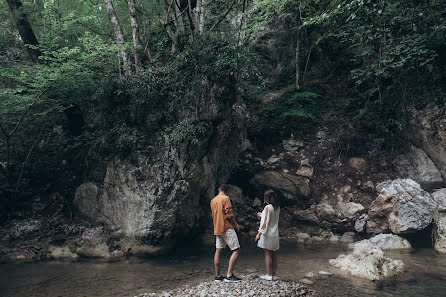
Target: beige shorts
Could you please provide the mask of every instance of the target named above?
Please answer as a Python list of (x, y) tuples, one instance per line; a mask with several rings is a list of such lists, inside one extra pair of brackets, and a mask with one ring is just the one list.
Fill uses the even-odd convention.
[(237, 235), (234, 229), (228, 229), (226, 232), (220, 235), (216, 235), (216, 248), (220, 249), (221, 248), (225, 248), (226, 244), (231, 250), (235, 250), (239, 248), (240, 248), (240, 246)]

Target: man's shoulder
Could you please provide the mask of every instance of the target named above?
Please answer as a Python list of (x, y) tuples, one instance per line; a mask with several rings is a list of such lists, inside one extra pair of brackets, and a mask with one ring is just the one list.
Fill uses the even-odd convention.
[(230, 200), (229, 196), (220, 194), (216, 196), (211, 200), (211, 203), (216, 202), (222, 202), (227, 200), (231, 201)]

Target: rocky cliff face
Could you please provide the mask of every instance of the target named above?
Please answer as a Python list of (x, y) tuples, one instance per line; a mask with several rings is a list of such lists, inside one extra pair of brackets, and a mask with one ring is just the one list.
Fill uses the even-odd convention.
[[(247, 146), (245, 121), (242, 105), (237, 103), (234, 97), (227, 97), (229, 93), (214, 86), (201, 100), (206, 101), (197, 104), (195, 111), (183, 106), (178, 107), (178, 116), (182, 119), (178, 125), (171, 130), (157, 131), (146, 151), (138, 151), (125, 160), (116, 159), (108, 164), (103, 182), (86, 182), (77, 189), (74, 204), (82, 216), (93, 222), (103, 224), (116, 234), (143, 238), (145, 242), (156, 245), (164, 245), (172, 240), (198, 233), (204, 226), (198, 222), (208, 213), (209, 201), (214, 195), (219, 183), (226, 181), (237, 162), (239, 155)], [(194, 136), (197, 140), (190, 140)]]
[(444, 182), (446, 179), (446, 119), (444, 107), (434, 104), (430, 104), (419, 110), (413, 109), (412, 114), (412, 118), (410, 122), (411, 126), (411, 131), (407, 134), (413, 142), (418, 146), (423, 149), (437, 167), (441, 174)]

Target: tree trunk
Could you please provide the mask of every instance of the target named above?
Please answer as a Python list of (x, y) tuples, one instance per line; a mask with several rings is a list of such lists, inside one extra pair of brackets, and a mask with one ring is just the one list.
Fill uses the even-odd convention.
[(134, 48), (134, 53), (135, 67), (137, 71), (140, 67), (141, 62), (140, 61), (139, 51), (141, 47), (139, 39), (139, 29), (136, 16), (136, 12), (134, 0), (128, 0), (128, 4), (130, 15), (132, 31), (133, 43), (135, 50)]
[[(116, 40), (117, 40), (118, 44), (125, 44), (124, 34), (123, 33), (120, 25), (116, 15), (112, 0), (104, 0), (104, 3), (106, 7), (108, 16), (113, 28)], [(124, 67), (126, 74), (130, 74), (130, 67), (128, 55), (127, 51), (125, 49), (121, 49), (121, 54), (123, 58)]]
[(27, 50), (33, 62), (38, 62), (38, 58), (41, 54), (39, 50), (29, 47), (32, 46), (38, 46), (38, 41), (28, 20), (26, 13), (24, 12), (22, 4), (20, 0), (6, 0), (14, 17), (15, 22), (21, 38), (24, 43)]
[(199, 3), (198, 10), (199, 17), (198, 18), (198, 30), (199, 34), (202, 34), (204, 32), (205, 14), (205, 8), (206, 4), (205, 0), (199, 0), (198, 3)]
[(295, 84), (296, 90), (298, 90), (300, 89), (299, 74), (299, 60), (300, 52), (299, 54), (300, 48), (299, 31), (298, 29), (296, 36), (296, 43), (295, 58), (296, 62), (295, 69)]

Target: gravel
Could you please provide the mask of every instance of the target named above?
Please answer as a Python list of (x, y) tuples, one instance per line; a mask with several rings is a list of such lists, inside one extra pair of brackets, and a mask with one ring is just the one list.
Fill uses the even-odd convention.
[(157, 293), (146, 293), (134, 297), (171, 297), (175, 296), (190, 297), (236, 297), (241, 296), (264, 297), (288, 297), (309, 296), (313, 296), (313, 292), (301, 284), (286, 280), (268, 281), (262, 280), (255, 275), (250, 275), (246, 276), (242, 276), (243, 281), (236, 283), (231, 283), (210, 281), (204, 282), (196, 286), (187, 286), (177, 290), (169, 291), (165, 291)]

